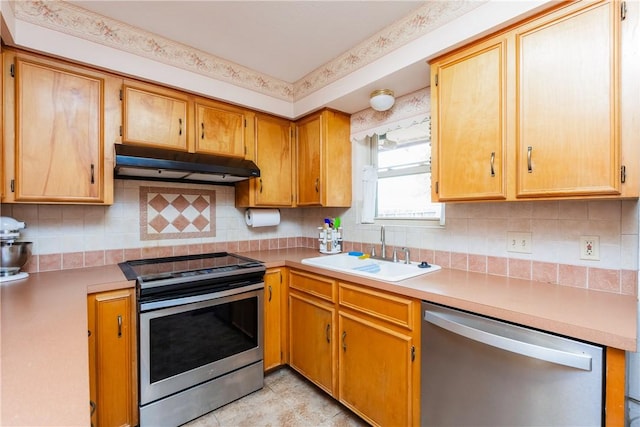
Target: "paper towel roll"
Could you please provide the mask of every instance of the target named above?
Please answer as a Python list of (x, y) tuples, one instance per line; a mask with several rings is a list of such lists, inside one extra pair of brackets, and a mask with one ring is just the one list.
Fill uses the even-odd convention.
[(280, 223), (280, 213), (279, 209), (247, 209), (245, 213), (245, 220), (247, 225), (251, 227), (258, 227), (275, 226)]

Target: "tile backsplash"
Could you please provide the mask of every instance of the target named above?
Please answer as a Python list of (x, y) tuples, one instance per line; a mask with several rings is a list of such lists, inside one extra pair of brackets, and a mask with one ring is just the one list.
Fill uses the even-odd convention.
[[(234, 207), (234, 187), (164, 183), (159, 184), (142, 181), (115, 180), (115, 203), (111, 206), (42, 205), (5, 204), (0, 207), (2, 216), (10, 216), (27, 223), (21, 239), (34, 242), (33, 256), (27, 271), (45, 271), (116, 263), (128, 259), (219, 251), (241, 251), (295, 247), (316, 247), (315, 230), (325, 217), (341, 216), (346, 250), (370, 250), (371, 245), (379, 244), (380, 224), (359, 224), (357, 209), (281, 209), (281, 223), (277, 227), (249, 228), (244, 221), (244, 209)], [(638, 247), (638, 201), (552, 201), (452, 204), (446, 206), (446, 223), (444, 227), (429, 227), (411, 223), (386, 225), (388, 251), (395, 247), (410, 247), (412, 260), (426, 260), (446, 267), (632, 295), (637, 295)], [(578, 244), (580, 235), (596, 235), (600, 237), (600, 261), (580, 261)], [(507, 252), (507, 231), (530, 232), (532, 236), (532, 254)]]

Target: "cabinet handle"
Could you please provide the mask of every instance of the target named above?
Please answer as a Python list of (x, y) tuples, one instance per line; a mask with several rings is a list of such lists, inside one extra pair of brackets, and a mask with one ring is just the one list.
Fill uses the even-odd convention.
[(319, 192), (319, 178), (316, 178), (315, 183), (315, 191), (318, 192)]
[(90, 167), (90, 175), (91, 173), (90, 180), (91, 184), (93, 184), (95, 183), (95, 179), (94, 175), (95, 169), (93, 162)]
[(412, 362), (415, 361), (415, 346), (412, 346), (411, 349), (411, 360)]
[(118, 315), (117, 319), (118, 327), (118, 338), (122, 337), (122, 315)]
[(272, 288), (271, 284), (268, 288), (269, 292), (269, 295), (268, 302), (271, 302), (272, 298)]
[(327, 343), (330, 343), (330, 329), (331, 325), (329, 324), (327, 324), (325, 334), (326, 332), (326, 337)]
[(527, 165), (528, 173), (532, 173), (532, 146), (528, 146), (527, 151)]
[(178, 119), (179, 123), (179, 135), (182, 135), (182, 118), (180, 118)]
[(490, 171), (491, 177), (495, 177), (495, 171), (494, 167), (495, 157), (495, 152), (491, 152), (490, 161)]
[(263, 182), (261, 177), (259, 181), (260, 185), (259, 192), (262, 193), (263, 191)]
[(205, 126), (203, 122), (201, 122), (201, 139), (203, 139), (204, 141), (205, 135)]
[(346, 335), (347, 335), (346, 331), (343, 331), (342, 338), (342, 345), (343, 351), (347, 352), (346, 351), (347, 349), (346, 342)]

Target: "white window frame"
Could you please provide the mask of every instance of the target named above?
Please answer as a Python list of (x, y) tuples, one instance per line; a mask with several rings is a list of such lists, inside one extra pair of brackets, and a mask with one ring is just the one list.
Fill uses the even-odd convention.
[[(391, 168), (381, 171), (378, 166), (378, 151), (379, 135), (375, 134), (369, 138), (371, 162), (378, 174), (378, 179), (391, 177), (406, 176), (414, 174), (427, 173), (431, 173), (431, 162), (420, 162), (410, 166), (396, 169)], [(378, 192), (376, 189), (376, 200), (375, 204), (376, 210), (374, 217), (374, 223), (382, 223), (390, 225), (404, 225), (434, 227), (443, 227), (445, 224), (445, 205), (440, 203), (440, 217), (382, 217), (378, 216)]]

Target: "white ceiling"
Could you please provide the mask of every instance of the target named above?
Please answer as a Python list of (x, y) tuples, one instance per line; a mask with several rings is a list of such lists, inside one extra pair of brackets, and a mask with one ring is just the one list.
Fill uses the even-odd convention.
[(376, 89), (386, 88), (394, 90), (397, 97), (411, 93), (429, 86), (429, 69), (427, 60), (539, 9), (551, 0), (430, 0), (426, 1), (376, 0), (335, 1), (331, 0), (250, 1), (186, 0), (60, 0), (43, 2), (34, 0), (0, 0), (2, 17), (0, 30), (5, 43), (186, 90), (289, 118), (295, 118), (326, 106), (349, 113), (355, 113), (368, 108), (369, 93)]
[(287, 82), (293, 83), (423, 5), (423, 1), (217, 1), (210, 0), (200, 1), (137, 0), (133, 1), (81, 1), (68, 2), (96, 13), (201, 50), (224, 59)]

